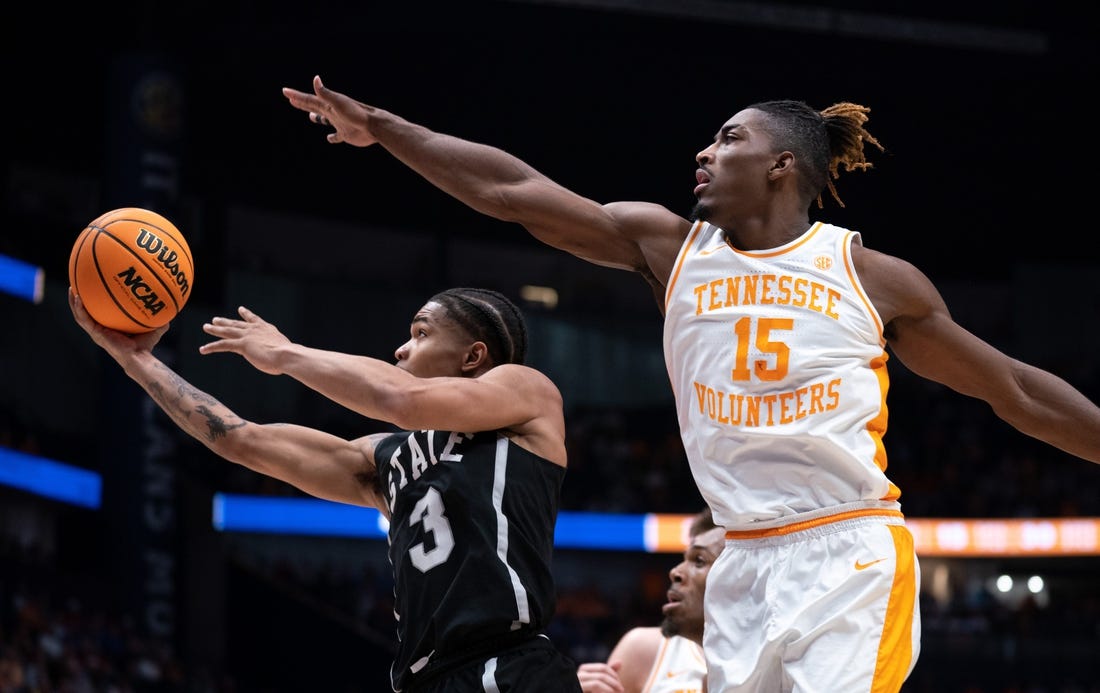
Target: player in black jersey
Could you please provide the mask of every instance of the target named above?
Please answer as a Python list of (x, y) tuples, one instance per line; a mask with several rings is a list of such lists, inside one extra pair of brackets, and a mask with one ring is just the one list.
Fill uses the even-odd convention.
[(516, 306), (499, 292), (461, 287), (436, 294), (414, 315), (408, 340), (395, 351), (396, 365), (371, 358), (309, 348), (294, 343), (246, 307), (238, 308), (240, 319), (216, 317), (202, 329), (218, 339), (199, 348), (202, 354), (232, 351), (265, 373), (287, 375), (366, 417), (395, 424), (406, 432), (373, 434), (350, 441), (315, 429), (287, 424), (258, 424), (241, 417), (179, 376), (151, 353), (168, 326), (137, 336), (118, 332), (94, 323), (72, 290), (68, 296), (76, 320), (183, 430), (225, 459), (283, 481), (319, 498), (379, 509), (390, 520), (389, 549), (395, 581), (398, 646), (390, 677), (395, 691), (464, 693), (469, 691), (545, 693), (580, 691), (575, 665), (542, 634), (555, 610), (555, 592), (550, 566), (560, 489), (567, 468), (562, 394), (544, 374), (523, 364), (527, 347), (525, 321)]

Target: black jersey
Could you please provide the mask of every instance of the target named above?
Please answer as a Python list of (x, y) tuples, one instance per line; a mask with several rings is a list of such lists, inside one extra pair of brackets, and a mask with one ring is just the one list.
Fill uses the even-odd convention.
[(520, 448), (498, 432), (462, 433), (431, 430), (391, 434), (376, 445), (375, 458), (384, 497), (390, 509), (389, 556), (394, 575), (398, 646), (391, 673), (394, 691), (406, 690), (412, 683), (436, 676), (443, 670), (519, 643), (544, 630), (554, 614), (556, 595), (550, 567), (554, 529), (565, 468)]

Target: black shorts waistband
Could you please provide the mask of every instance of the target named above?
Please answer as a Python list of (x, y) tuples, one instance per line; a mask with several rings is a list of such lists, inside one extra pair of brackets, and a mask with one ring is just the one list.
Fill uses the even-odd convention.
[(429, 686), (445, 675), (453, 674), (457, 670), (517, 651), (532, 648), (555, 648), (549, 639), (541, 633), (511, 633), (478, 642), (475, 646), (461, 650), (430, 664), (415, 674), (410, 674), (401, 690), (409, 693), (413, 693), (421, 687)]

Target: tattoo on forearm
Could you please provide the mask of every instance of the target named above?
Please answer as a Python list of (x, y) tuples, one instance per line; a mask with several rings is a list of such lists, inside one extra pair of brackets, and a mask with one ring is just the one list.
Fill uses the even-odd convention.
[(200, 405), (197, 410), (201, 414), (207, 417), (207, 434), (210, 441), (223, 437), (232, 429), (242, 427), (245, 422), (239, 422), (235, 424), (227, 424), (222, 417), (208, 407)]
[(227, 435), (230, 430), (245, 426), (243, 420), (213, 397), (194, 387), (166, 366), (161, 367), (170, 384), (174, 386), (173, 394), (157, 380), (151, 380), (145, 384), (145, 388), (154, 401), (179, 425), (188, 433), (211, 443)]

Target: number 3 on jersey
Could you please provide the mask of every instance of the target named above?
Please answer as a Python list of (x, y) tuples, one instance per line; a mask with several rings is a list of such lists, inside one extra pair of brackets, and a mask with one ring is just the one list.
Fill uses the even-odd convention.
[(433, 535), (435, 547), (427, 550), (423, 541), (410, 548), (409, 552), (411, 563), (423, 573), (445, 562), (449, 557), (455, 545), (452, 529), (444, 511), (443, 499), (436, 488), (430, 486), (424, 496), (416, 503), (409, 519), (410, 528), (418, 523), (422, 524), (424, 536)]
[[(749, 381), (754, 373), (762, 381), (778, 381), (786, 376), (789, 366), (790, 349), (786, 343), (772, 340), (772, 331), (793, 330), (793, 318), (761, 318), (757, 319), (755, 340), (752, 335), (752, 317), (741, 317), (734, 325), (736, 340), (735, 364), (730, 377), (735, 381)], [(748, 355), (750, 342), (761, 353), (774, 355), (774, 366), (769, 366), (768, 360), (762, 359), (755, 361), (751, 370), (748, 363)]]

